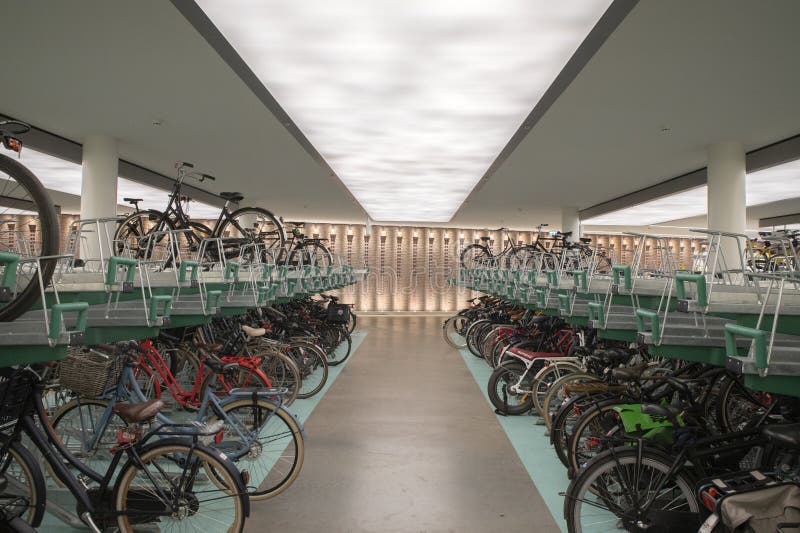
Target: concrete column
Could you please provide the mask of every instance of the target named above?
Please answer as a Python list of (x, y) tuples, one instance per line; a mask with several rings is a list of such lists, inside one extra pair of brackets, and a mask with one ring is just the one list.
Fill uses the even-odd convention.
[[(736, 233), (744, 233), (746, 226), (746, 173), (745, 150), (740, 142), (728, 141), (709, 146), (707, 150), (708, 158), (707, 172), (708, 176), (707, 208), (708, 214), (708, 229)], [(721, 254), (728, 269), (736, 269), (741, 267), (737, 245), (732, 238), (722, 239)]]
[(561, 230), (563, 232), (573, 232), (569, 240), (576, 241), (582, 236), (581, 230), (581, 226), (578, 212), (578, 208), (572, 207), (562, 207), (561, 210), (562, 219)]
[[(81, 209), (80, 216), (82, 220), (116, 216), (118, 169), (118, 152), (116, 140), (105, 135), (89, 135), (84, 139), (83, 148), (81, 196)], [(85, 260), (95, 260), (109, 257), (111, 244), (106, 237), (107, 233), (113, 240), (114, 224), (110, 223), (106, 228), (94, 226), (84, 226), (85, 233), (81, 241), (81, 257)]]

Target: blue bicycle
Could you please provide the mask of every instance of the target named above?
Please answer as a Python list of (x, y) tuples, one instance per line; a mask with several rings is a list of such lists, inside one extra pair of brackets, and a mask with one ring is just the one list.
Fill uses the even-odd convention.
[[(299, 475), (304, 459), (303, 425), (281, 404), (279, 391), (233, 389), (227, 397), (220, 398), (214, 391), (216, 374), (237, 373), (239, 365), (223, 363), (210, 357), (203, 362), (211, 372), (198, 411), (182, 413), (205, 432), (214, 431), (214, 436), (207, 443), (237, 463), (238, 468), (248, 474), (248, 494), (252, 500), (267, 499), (283, 492)], [(127, 426), (122, 412), (127, 402), (139, 404), (149, 402), (137, 382), (134, 370), (138, 363), (137, 352), (125, 349), (118, 359), (123, 365), (118, 382), (97, 398), (76, 397), (57, 410), (52, 417), (52, 428), (69, 451), (88, 465), (100, 467), (110, 461), (109, 449), (116, 441), (117, 432)], [(189, 420), (175, 420), (159, 412), (155, 419), (162, 424), (184, 423)], [(109, 347), (102, 347), (104, 351), (109, 351)]]

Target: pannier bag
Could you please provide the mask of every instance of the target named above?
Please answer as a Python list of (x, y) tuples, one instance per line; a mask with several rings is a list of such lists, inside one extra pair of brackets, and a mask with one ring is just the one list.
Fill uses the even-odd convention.
[(338, 304), (330, 303), (327, 308), (327, 320), (330, 322), (344, 324), (348, 323), (350, 309), (349, 305), (345, 304)]

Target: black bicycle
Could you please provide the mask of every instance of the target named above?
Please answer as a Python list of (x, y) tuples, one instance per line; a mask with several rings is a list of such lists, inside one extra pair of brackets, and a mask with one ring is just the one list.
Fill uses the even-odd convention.
[[(184, 205), (189, 199), (181, 194), (181, 188), (185, 178), (192, 178), (202, 182), (206, 180), (216, 180), (213, 176), (195, 171), (192, 164), (183, 162), (177, 164), (177, 177), (165, 211), (149, 209), (140, 211), (137, 204), (143, 200), (136, 198), (124, 198), (134, 206), (134, 211), (119, 223), (114, 236), (119, 254), (126, 246), (137, 252), (137, 258), (148, 258), (153, 253), (154, 243), (147, 237), (154, 236), (162, 240), (165, 231), (180, 230), (181, 247), (191, 252), (198, 252), (204, 239), (219, 238), (226, 258), (231, 259), (238, 256), (243, 246), (255, 243), (260, 244), (266, 250), (282, 250), (286, 240), (283, 226), (273, 214), (265, 209), (256, 207), (244, 207), (231, 211), (228, 204), (240, 202), (244, 198), (242, 194), (235, 192), (222, 192), (218, 195), (226, 201), (213, 227), (191, 220), (184, 210)], [(218, 260), (220, 255), (213, 243), (204, 248), (209, 260)]]
[(0, 431), (0, 530), (25, 531), (27, 525), (38, 528), (44, 515), (46, 494), (45, 482), (41, 467), (31, 452), (21, 444), (23, 433), (40, 453), (53, 475), (77, 500), (77, 514), (94, 533), (115, 527), (124, 532), (155, 526), (160, 530), (241, 532), (249, 512), (249, 501), (243, 477), (222, 453), (201, 443), (201, 439), (213, 440), (215, 435), (205, 435), (194, 425), (162, 425), (150, 430), (149, 425), (164, 404), (159, 399), (138, 404), (123, 403), (115, 405), (115, 411), (128, 425), (117, 432), (106, 473), (96, 472), (76, 458), (53, 431), (44, 407), (42, 377), (47, 367), (0, 368)]
[[(530, 244), (515, 245), (509, 234), (509, 229), (504, 227), (497, 229), (505, 234), (505, 248), (499, 253), (495, 255), (489, 245), (490, 237), (486, 236), (480, 237), (481, 243), (470, 244), (463, 249), (460, 255), (460, 261), (463, 268), (475, 268), (489, 265), (512, 269), (524, 268), (532, 254), (539, 252), (546, 252), (550, 251), (540, 241), (538, 237), (541, 233), (542, 228), (548, 224), (540, 224), (537, 228), (537, 240)], [(556, 267), (555, 262), (551, 260), (553, 264), (548, 266), (551, 270)]]
[[(56, 259), (38, 259), (58, 255), (60, 244), (58, 217), (53, 203), (44, 187), (35, 175), (19, 162), (0, 153), (0, 224), (14, 223), (16, 219), (8, 218), (20, 213), (38, 215), (35, 232), (24, 236), (5, 239), (0, 248), (0, 264), (4, 267), (0, 289), (0, 321), (12, 321), (27, 311), (40, 296), (40, 284), (45, 286), (49, 283), (56, 266)], [(18, 136), (30, 131), (30, 125), (17, 121), (0, 121), (0, 140), (5, 148), (20, 155), (23, 145)]]
[(323, 268), (333, 265), (333, 255), (324, 243), (327, 239), (319, 238), (310, 238), (305, 235), (302, 230), (305, 224), (302, 222), (286, 222), (293, 226), (285, 245), (276, 258), (277, 264), (286, 264), (296, 266), (312, 265), (319, 266)]

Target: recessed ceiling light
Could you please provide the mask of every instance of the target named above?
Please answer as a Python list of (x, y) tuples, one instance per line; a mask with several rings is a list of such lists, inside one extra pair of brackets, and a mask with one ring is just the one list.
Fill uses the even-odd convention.
[(612, 0), (571, 0), (567, 2), (538, 2), (510, 0), (499, 5), (481, 0), (356, 0), (287, 2), (283, 0), (198, 0), (198, 4), (279, 102), (368, 213), (376, 221), (448, 222), (610, 4)]

